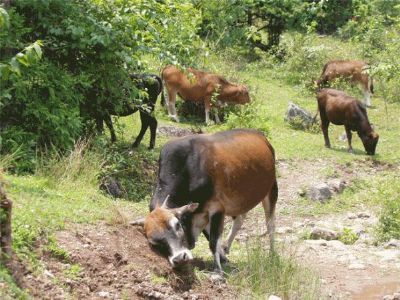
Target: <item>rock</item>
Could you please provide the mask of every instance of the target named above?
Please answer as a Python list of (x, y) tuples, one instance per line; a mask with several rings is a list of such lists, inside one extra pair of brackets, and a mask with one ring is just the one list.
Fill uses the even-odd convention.
[(308, 189), (307, 194), (310, 199), (315, 201), (319, 201), (323, 203), (330, 199), (332, 197), (332, 193), (329, 187), (326, 183), (321, 183), (310, 186)]
[(392, 239), (391, 239), (383, 246), (386, 248), (400, 248), (400, 240)]
[(100, 297), (105, 298), (110, 298), (111, 296), (110, 292), (102, 291), (101, 290), (98, 294)]
[(354, 213), (348, 213), (347, 216), (347, 218), (352, 220), (357, 218), (357, 215)]
[(305, 240), (305, 243), (309, 245), (323, 246), (327, 246), (327, 241), (323, 239), (318, 239), (320, 240)]
[(318, 240), (318, 239), (331, 240), (337, 240), (338, 238), (338, 233), (334, 231), (324, 228), (317, 227), (313, 229), (310, 235), (311, 239)]
[(387, 295), (383, 297), (383, 300), (394, 300), (394, 296), (392, 295)]
[(210, 276), (210, 280), (214, 283), (220, 283), (218, 284), (225, 283), (226, 281), (226, 280), (223, 276), (222, 274), (216, 273), (212, 273)]
[(118, 180), (111, 176), (106, 176), (101, 179), (101, 182), (99, 187), (100, 189), (114, 197), (119, 198), (121, 198), (123, 195), (123, 190)]
[(275, 295), (270, 295), (268, 298), (268, 300), (283, 300), (281, 298)]
[(302, 129), (306, 129), (310, 128), (313, 122), (313, 118), (312, 114), (304, 109), (297, 105), (292, 102), (289, 102), (288, 108), (284, 120), (290, 124), (294, 126), (299, 127)]
[(331, 240), (327, 242), (327, 246), (332, 248), (336, 250), (345, 250), (347, 249), (346, 245), (342, 242), (338, 240)]
[(275, 232), (279, 234), (293, 233), (293, 229), (291, 227), (285, 226), (280, 226), (282, 227), (278, 227)]
[(46, 270), (43, 272), (44, 275), (50, 278), (54, 278), (55, 277), (50, 271)]
[(400, 292), (396, 293), (394, 293), (393, 296), (394, 296), (394, 300), (400, 300)]
[(364, 264), (358, 263), (353, 263), (349, 265), (348, 268), (350, 270), (365, 270), (365, 268), (366, 268)]
[(371, 214), (367, 212), (359, 212), (357, 215), (358, 218), (364, 218), (362, 219), (370, 218), (371, 216)]
[(173, 126), (168, 125), (158, 126), (157, 132), (162, 135), (170, 136), (179, 137), (196, 134), (197, 133), (202, 133), (201, 130), (196, 130), (184, 128)]
[(328, 181), (327, 184), (331, 190), (332, 192), (337, 193), (342, 193), (346, 186), (346, 182), (345, 181), (341, 179), (336, 179), (336, 178)]

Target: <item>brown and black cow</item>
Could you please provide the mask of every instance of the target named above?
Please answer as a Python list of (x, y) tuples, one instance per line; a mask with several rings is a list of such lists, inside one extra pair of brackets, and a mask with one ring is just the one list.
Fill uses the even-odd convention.
[(335, 61), (330, 61), (324, 65), (322, 73), (320, 77), (316, 82), (319, 89), (328, 83), (338, 78), (342, 78), (350, 81), (351, 84), (359, 84), (361, 87), (364, 94), (364, 102), (366, 106), (371, 106), (371, 94), (373, 94), (373, 87), (372, 78), (368, 75), (368, 71), (370, 67), (367, 62), (363, 61), (351, 60), (333, 60)]
[[(188, 74), (186, 74), (175, 66), (169, 65), (163, 69), (161, 76), (168, 94), (167, 103), (163, 100), (167, 106), (169, 116), (176, 121), (179, 122), (175, 107), (176, 97), (177, 93), (184, 101), (190, 101), (204, 103), (205, 107), (205, 117), (207, 125), (210, 121), (209, 114), (211, 107), (211, 99), (215, 93), (217, 101), (223, 103), (244, 104), (250, 102), (249, 93), (247, 87), (230, 83), (224, 78), (218, 75), (197, 70), (191, 68), (187, 69)], [(215, 114), (216, 123), (220, 122), (217, 114)]]
[[(278, 188), (276, 178), (274, 149), (262, 133), (256, 130), (244, 129), (237, 129), (213, 134), (202, 134), (180, 138), (166, 144), (160, 153), (158, 182), (150, 204), (150, 214), (144, 219), (132, 222), (132, 224), (144, 224), (145, 233), (150, 244), (167, 251), (170, 263), (174, 267), (192, 260), (192, 254), (190, 250), (194, 247), (198, 236), (203, 232), (209, 241), (209, 246), (214, 258), (214, 271), (221, 273), (221, 264), (225, 259), (234, 238), (242, 224), (246, 213), (261, 202), (264, 208), (268, 232), (272, 247), (274, 228), (274, 215), (278, 194)], [(234, 218), (234, 223), (225, 244), (221, 243), (225, 215)]]
[(364, 105), (354, 97), (351, 97), (341, 91), (333, 89), (323, 89), (317, 93), (318, 108), (321, 120), (321, 128), (323, 132), (326, 147), (330, 148), (330, 143), (328, 133), (329, 122), (338, 125), (344, 125), (346, 131), (349, 147), (349, 152), (352, 152), (352, 147), (351, 143), (352, 137), (352, 131), (356, 131), (361, 140), (368, 155), (374, 155), (379, 136), (373, 129), (368, 119), (367, 112)]

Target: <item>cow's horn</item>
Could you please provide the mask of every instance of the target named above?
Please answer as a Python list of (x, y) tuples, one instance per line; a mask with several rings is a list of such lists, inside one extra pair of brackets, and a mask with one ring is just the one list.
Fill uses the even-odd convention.
[(167, 202), (168, 202), (170, 195), (167, 195), (161, 207), (162, 208), (168, 208)]
[(144, 224), (145, 219), (144, 217), (136, 220), (132, 220), (134, 221), (129, 222), (129, 225), (139, 226), (143, 226)]

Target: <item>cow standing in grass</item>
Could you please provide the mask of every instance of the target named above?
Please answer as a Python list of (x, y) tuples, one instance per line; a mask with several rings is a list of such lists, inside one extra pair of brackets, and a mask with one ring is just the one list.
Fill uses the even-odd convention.
[[(167, 106), (169, 116), (174, 120), (179, 122), (175, 107), (176, 97), (177, 93), (184, 101), (191, 101), (205, 104), (205, 120), (208, 125), (210, 121), (209, 114), (211, 108), (211, 100), (214, 95), (216, 98), (217, 102), (223, 103), (244, 104), (250, 102), (248, 89), (244, 86), (229, 83), (226, 79), (221, 76), (215, 74), (204, 72), (189, 68), (187, 74), (174, 66), (170, 65), (163, 69), (161, 76), (168, 94), (167, 101), (163, 100), (163, 101)], [(215, 115), (216, 122), (219, 123), (219, 118), (217, 112)]]
[(359, 84), (363, 90), (364, 96), (364, 102), (367, 107), (371, 106), (371, 96), (373, 93), (373, 87), (372, 78), (368, 74), (368, 69), (371, 67), (364, 61), (338, 60), (328, 62), (324, 65), (322, 73), (320, 77), (316, 82), (319, 89), (324, 86), (328, 83), (340, 78), (342, 78), (350, 81), (351, 84)]
[[(166, 144), (161, 151), (159, 163), (159, 172), (157, 185), (150, 204), (150, 213), (146, 218), (131, 223), (144, 225), (145, 233), (150, 244), (159, 249), (164, 249), (172, 266), (177, 266), (190, 261), (193, 257), (191, 251), (199, 235), (202, 231), (209, 240), (209, 246), (214, 258), (214, 271), (221, 273), (221, 261), (224, 261), (234, 238), (241, 226), (247, 212), (261, 202), (264, 208), (268, 234), (272, 247), (273, 242), (275, 210), (278, 194), (278, 188), (276, 178), (274, 149), (262, 133), (256, 130), (244, 129), (238, 129), (214, 134), (203, 134), (190, 136), (178, 139)], [(221, 241), (225, 216), (230, 216), (235, 220), (225, 245)]]
[(349, 152), (353, 151), (351, 143), (352, 141), (352, 131), (356, 131), (361, 140), (368, 155), (374, 155), (379, 138), (379, 136), (372, 127), (368, 119), (367, 112), (364, 105), (355, 98), (347, 95), (341, 91), (333, 89), (323, 89), (317, 93), (318, 108), (321, 120), (321, 128), (323, 132), (326, 147), (329, 148), (331, 147), (328, 134), (328, 128), (330, 123), (337, 125), (344, 125), (349, 146)]
[(110, 131), (112, 143), (116, 141), (116, 134), (112, 122), (111, 115), (120, 116), (128, 116), (138, 111), (140, 112), (141, 126), (140, 132), (132, 146), (135, 147), (139, 146), (142, 139), (148, 128), (150, 127), (150, 140), (149, 149), (154, 149), (155, 144), (157, 125), (157, 121), (153, 114), (153, 113), (158, 96), (162, 91), (162, 81), (159, 76), (152, 74), (131, 74), (130, 76), (133, 83), (140, 92), (144, 92), (145, 96), (141, 98), (142, 104), (140, 105), (136, 104), (134, 100), (130, 102), (124, 102), (121, 108), (118, 109), (113, 106), (105, 107), (102, 115), (96, 117), (96, 123), (99, 131), (103, 131), (103, 121), (105, 122)]

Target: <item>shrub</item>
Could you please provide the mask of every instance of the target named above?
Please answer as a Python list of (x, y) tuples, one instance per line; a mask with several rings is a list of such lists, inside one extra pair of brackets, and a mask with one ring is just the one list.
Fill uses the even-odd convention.
[(256, 100), (249, 103), (249, 104), (237, 106), (236, 109), (229, 112), (227, 116), (227, 120), (226, 124), (229, 129), (238, 128), (251, 128), (259, 130), (263, 132), (267, 136), (269, 135), (270, 131), (265, 105), (260, 101)]
[(344, 229), (343, 227), (343, 232), (340, 234), (339, 239), (341, 241), (345, 244), (347, 245), (351, 245), (355, 243), (358, 239), (358, 238), (357, 234), (350, 229), (345, 227)]
[(383, 209), (381, 213), (379, 218), (378, 235), (380, 240), (386, 241), (392, 238), (400, 239), (400, 203), (399, 198), (393, 197), (384, 201)]

